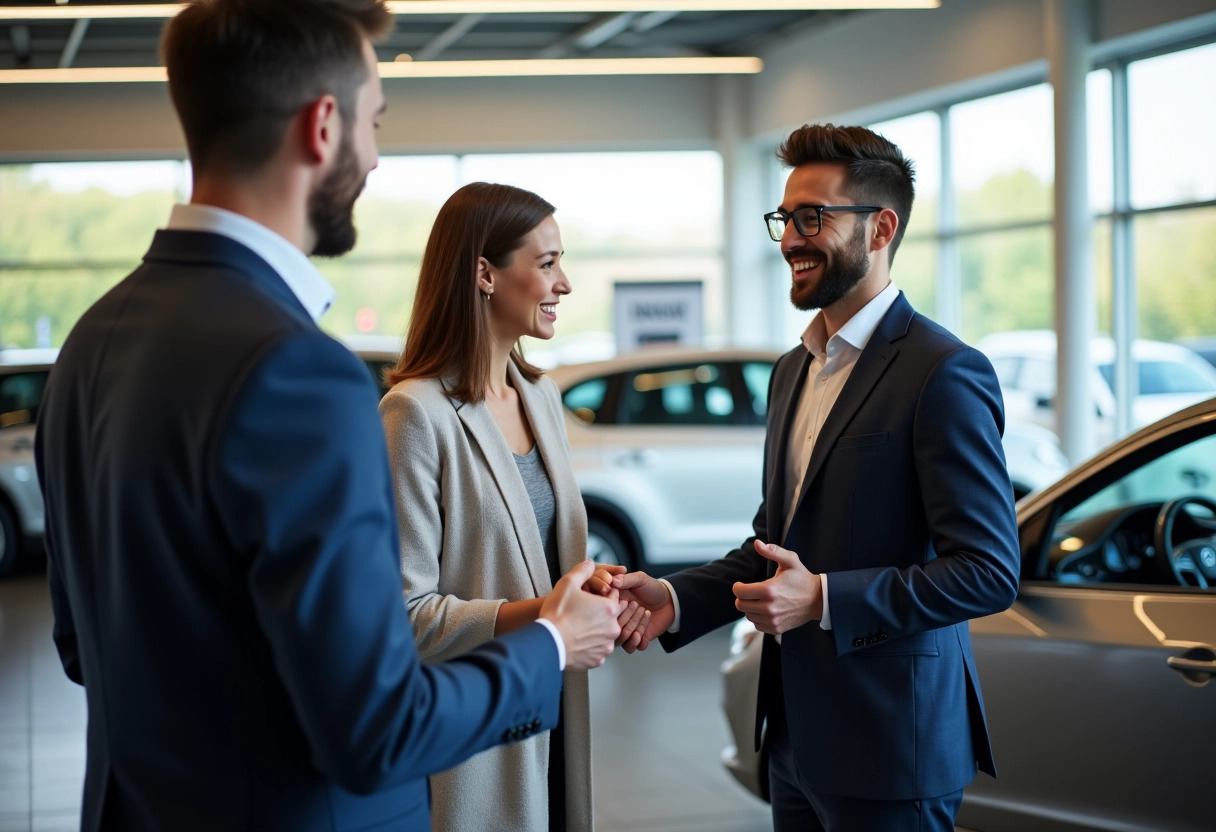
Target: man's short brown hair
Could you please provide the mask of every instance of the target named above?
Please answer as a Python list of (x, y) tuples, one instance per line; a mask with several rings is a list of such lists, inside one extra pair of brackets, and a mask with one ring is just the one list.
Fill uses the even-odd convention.
[(287, 126), (300, 109), (326, 93), (335, 95), (342, 118), (349, 123), (353, 117), (357, 92), (367, 76), (363, 50), (363, 40), (381, 38), (392, 28), (393, 18), (382, 0), (194, 0), (167, 24), (160, 48), (168, 73), (170, 94), (182, 125), (191, 161), (197, 170), (222, 169), (233, 174), (257, 171), (279, 148)]
[(906, 228), (914, 198), (914, 170), (912, 164), (892, 142), (868, 129), (860, 126), (841, 127), (830, 124), (804, 126), (794, 131), (777, 150), (776, 155), (783, 164), (793, 167), (817, 163), (839, 164), (844, 166), (846, 173), (844, 191), (857, 204), (887, 207), (895, 211), (899, 224), (890, 246), (889, 263), (893, 260)]

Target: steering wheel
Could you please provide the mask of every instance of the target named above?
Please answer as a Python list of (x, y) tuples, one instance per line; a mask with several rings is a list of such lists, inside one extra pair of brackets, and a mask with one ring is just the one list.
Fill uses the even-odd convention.
[(1216, 516), (1216, 502), (1201, 496), (1185, 496), (1166, 502), (1159, 511), (1154, 527), (1155, 562), (1165, 575), (1170, 576), (1180, 585), (1189, 587), (1196, 586), (1205, 589), (1216, 585), (1216, 534), (1176, 544), (1174, 540), (1174, 526), (1179, 513), (1189, 505), (1197, 505), (1206, 509)]

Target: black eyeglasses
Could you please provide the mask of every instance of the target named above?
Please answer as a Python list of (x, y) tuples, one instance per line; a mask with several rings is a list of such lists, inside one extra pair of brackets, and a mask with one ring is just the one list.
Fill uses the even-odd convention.
[(764, 215), (770, 236), (775, 241), (781, 241), (786, 225), (792, 220), (798, 233), (807, 238), (817, 236), (822, 231), (822, 219), (824, 212), (833, 212), (866, 214), (883, 210), (880, 206), (850, 206), (806, 205), (798, 208), (791, 212), (779, 210)]

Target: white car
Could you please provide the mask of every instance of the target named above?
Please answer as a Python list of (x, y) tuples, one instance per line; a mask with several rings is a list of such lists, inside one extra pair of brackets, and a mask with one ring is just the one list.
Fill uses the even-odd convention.
[[(975, 345), (992, 360), (1004, 393), (1007, 417), (1011, 421), (1033, 422), (1050, 429), (1055, 429), (1054, 399), (1056, 392), (1056, 334), (1047, 330), (1025, 330), (996, 333), (985, 337)], [(1138, 390), (1132, 406), (1132, 428), (1142, 427), (1186, 407), (1216, 395), (1216, 370), (1193, 351), (1177, 344), (1137, 338), (1132, 347)], [(1096, 430), (1099, 444), (1104, 446), (1115, 440), (1114, 345), (1112, 338), (1103, 336), (1092, 338), (1090, 352), (1090, 384), (1097, 420)]]
[[(599, 561), (664, 571), (680, 564), (703, 562), (723, 555), (748, 537), (760, 499), (768, 381), (779, 351), (655, 348), (600, 362), (560, 366), (548, 372), (563, 394), (572, 463), (587, 508), (589, 523), (588, 556)], [(1017, 498), (1054, 480), (1067, 466), (1054, 434), (1038, 426), (1008, 424), (1003, 442)]]

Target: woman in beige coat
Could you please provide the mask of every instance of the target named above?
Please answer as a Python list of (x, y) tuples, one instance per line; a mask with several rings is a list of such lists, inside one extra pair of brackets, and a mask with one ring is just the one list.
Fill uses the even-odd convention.
[[(572, 290), (561, 268), (562, 245), (552, 206), (534, 194), (511, 186), (476, 183), (460, 188), (441, 208), (427, 243), (403, 355), (389, 379), (394, 385), (381, 403), (397, 497), (406, 601), (422, 658), (441, 661), (536, 619), (543, 599), (560, 576), (585, 558), (587, 517), (570, 465), (560, 398), (555, 385), (524, 360), (517, 343), (521, 337), (552, 338), (560, 300)], [(592, 831), (589, 704), (586, 672), (565, 672), (562, 718), (555, 731), (479, 754), (457, 768), (432, 777), (432, 821), (435, 832), (562, 832)], [(622, 614), (623, 625), (649, 614), (632, 604)]]

